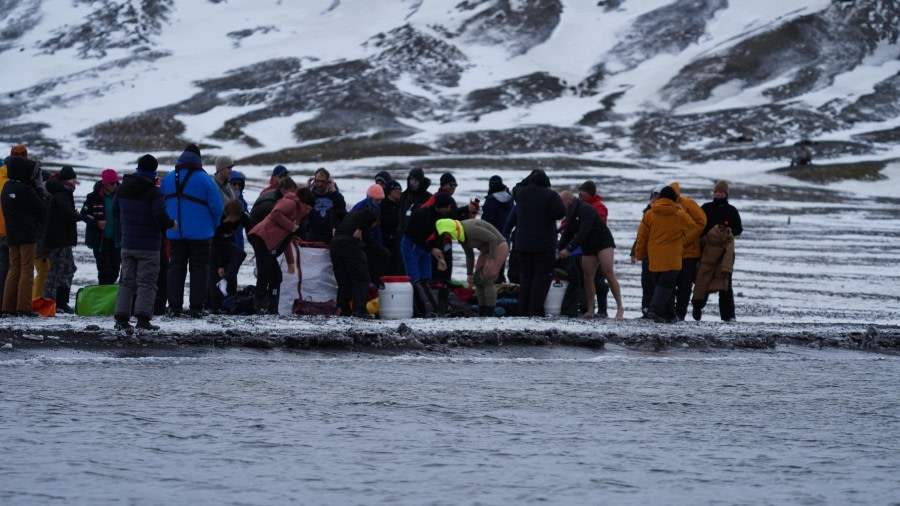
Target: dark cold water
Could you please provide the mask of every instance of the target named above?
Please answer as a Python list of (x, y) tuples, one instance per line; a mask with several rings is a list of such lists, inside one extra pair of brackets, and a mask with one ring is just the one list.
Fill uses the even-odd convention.
[(21, 359), (10, 353), (0, 356), (0, 504), (520, 504), (900, 504), (900, 358), (851, 352), (786, 349), (775, 352), (651, 355), (622, 351), (572, 351), (573, 359), (555, 358), (502, 358), (499, 351), (470, 351), (466, 358), (228, 352), (200, 357), (107, 358), (74, 352)]

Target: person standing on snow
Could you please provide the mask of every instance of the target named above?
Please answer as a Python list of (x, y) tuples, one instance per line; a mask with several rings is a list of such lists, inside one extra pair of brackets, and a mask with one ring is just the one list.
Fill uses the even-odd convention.
[(39, 316), (33, 311), (32, 294), (34, 275), (34, 259), (38, 229), (43, 225), (42, 221), (45, 215), (45, 203), (35, 187), (35, 177), (39, 177), (40, 169), (36, 162), (19, 156), (11, 156), (7, 159), (8, 179), (0, 194), (0, 202), (6, 222), (9, 253), (9, 271), (5, 282), (2, 308), (3, 314), (23, 316)]
[(351, 211), (338, 226), (331, 243), (330, 254), (337, 286), (337, 304), (341, 316), (351, 316), (368, 319), (373, 318), (366, 310), (370, 285), (370, 266), (367, 252), (372, 250), (370, 244), (376, 241), (372, 230), (377, 227), (379, 222), (379, 210), (378, 206), (383, 198), (383, 191), (379, 185), (373, 184), (367, 192), (374, 206), (363, 206)]
[[(249, 209), (248, 204), (243, 195), (246, 183), (246, 177), (242, 172), (234, 170), (231, 174), (229, 183), (237, 198), (241, 203), (242, 209), (242, 213), (246, 216), (249, 224)], [(238, 225), (234, 235), (234, 244), (243, 252), (245, 243), (244, 244), (245, 229), (244, 225)]]
[(343, 195), (339, 192), (336, 184), (327, 169), (321, 167), (315, 171), (314, 175), (308, 182), (308, 186), (315, 201), (315, 205), (309, 214), (308, 225), (304, 238), (308, 241), (330, 243), (334, 230), (347, 213), (347, 206)]
[(112, 216), (112, 203), (119, 184), (119, 177), (114, 169), (106, 169), (101, 172), (101, 179), (96, 184), (93, 191), (87, 195), (81, 210), (81, 215), (85, 225), (85, 244), (93, 251), (98, 273), (98, 284), (115, 284), (119, 277), (121, 261), (121, 230), (119, 224)]
[[(489, 223), (499, 231), (503, 230), (509, 216), (515, 204), (512, 195), (504, 184), (502, 178), (498, 175), (494, 175), (489, 179), (488, 188), (488, 193), (483, 203), (481, 219)], [(504, 273), (506, 264), (505, 258), (503, 265), (501, 265), (497, 274), (497, 283), (506, 283), (506, 278)]]
[[(602, 197), (597, 192), (596, 184), (592, 181), (586, 181), (579, 187), (578, 196), (581, 201), (594, 207), (605, 225), (608, 221), (608, 209), (602, 201)], [(597, 304), (597, 316), (603, 318), (608, 317), (607, 306), (607, 297), (609, 290), (609, 285), (603, 272), (602, 269), (597, 269), (594, 281), (594, 290), (596, 294)]]
[(516, 218), (514, 248), (518, 253), (521, 262), (520, 285), (518, 312), (519, 316), (544, 316), (544, 305), (550, 286), (556, 260), (557, 222), (565, 216), (566, 211), (558, 193), (552, 190), (549, 178), (544, 170), (539, 169), (534, 171), (526, 178), (528, 183), (514, 190), (514, 198), (516, 205)]
[(167, 282), (169, 310), (172, 316), (181, 316), (183, 310), (185, 282), (190, 267), (190, 315), (196, 319), (205, 315), (203, 308), (207, 298), (211, 245), (211, 240), (225, 208), (218, 187), (211, 177), (204, 171), (199, 148), (193, 144), (189, 144), (177, 161), (174, 170), (168, 173), (162, 182), (161, 189), (166, 199), (168, 213), (176, 222), (177, 227), (166, 232), (169, 241), (171, 261)]
[(430, 199), (432, 196), (428, 189), (432, 181), (424, 175), (423, 169), (419, 168), (414, 168), (409, 171), (406, 189), (402, 191), (399, 205), (400, 209), (400, 225), (398, 231), (401, 236), (406, 232), (410, 220), (414, 212), (421, 208), (424, 203)]
[(83, 219), (75, 208), (73, 193), (77, 184), (77, 177), (72, 167), (64, 166), (60, 171), (57, 178), (48, 180), (46, 184), (46, 188), (51, 197), (48, 204), (42, 241), (50, 262), (50, 267), (46, 280), (42, 296), (46, 299), (55, 299), (57, 311), (64, 313), (74, 313), (69, 303), (72, 282), (77, 269), (72, 251), (78, 240), (76, 224)]
[(675, 294), (675, 310), (677, 319), (684, 321), (692, 295), (693, 284), (696, 277), (697, 269), (701, 257), (700, 237), (706, 225), (707, 219), (706, 215), (698, 204), (693, 200), (681, 194), (678, 182), (673, 182), (668, 185), (678, 194), (677, 203), (681, 206), (694, 222), (695, 226), (690, 232), (685, 235), (682, 268), (676, 281)]
[(135, 328), (146, 330), (159, 330), (151, 321), (155, 309), (161, 260), (160, 252), (165, 230), (176, 230), (176, 223), (168, 214), (163, 193), (156, 185), (158, 162), (152, 155), (146, 154), (139, 159), (134, 174), (125, 175), (112, 204), (112, 215), (121, 224), (122, 236), (122, 270), (114, 317), (116, 331), (125, 331), (131, 329), (130, 319), (133, 314), (137, 321)]
[[(729, 190), (729, 184), (723, 180), (715, 183), (713, 190), (713, 200), (702, 205), (701, 208), (707, 216), (707, 223), (701, 235), (701, 244), (703, 244), (706, 236), (712, 228), (718, 225), (722, 225), (730, 229), (732, 238), (741, 235), (743, 230), (741, 218), (736, 208), (728, 202)], [(735, 320), (735, 307), (732, 280), (732, 272), (727, 273), (727, 289), (719, 292), (719, 310), (722, 321), (730, 322)], [(704, 298), (700, 300), (695, 300), (691, 316), (698, 321), (702, 318), (702, 310), (708, 300)], [(734, 261), (733, 255), (730, 264), (733, 265)]]
[(609, 282), (610, 287), (617, 304), (616, 320), (623, 320), (624, 312), (620, 289), (614, 270), (614, 259), (615, 243), (611, 233), (594, 206), (580, 201), (568, 190), (560, 192), (560, 197), (567, 213), (565, 219), (566, 224), (559, 242), (559, 259), (565, 259), (574, 251), (580, 248), (582, 252), (582, 267), (586, 306), (585, 313), (580, 316), (584, 318), (594, 318), (595, 279), (598, 268)]
[(673, 293), (678, 275), (681, 269), (684, 247), (684, 237), (689, 234), (696, 225), (689, 215), (675, 203), (678, 197), (673, 188), (666, 186), (659, 192), (659, 197), (644, 214), (638, 229), (635, 247), (635, 256), (638, 261), (649, 257), (649, 268), (654, 291), (647, 314), (648, 318), (660, 323), (665, 322), (674, 323), (677, 319), (675, 314)]
[(386, 272), (387, 275), (404, 275), (403, 260), (400, 247), (402, 234), (399, 228), (401, 215), (400, 204), (403, 189), (397, 181), (391, 180), (385, 186), (385, 199), (380, 203), (382, 240), (383, 244), (388, 250), (390, 257)]
[(237, 196), (234, 190), (230, 184), (231, 175), (235, 164), (231, 157), (225, 155), (216, 157), (215, 162), (216, 171), (213, 176), (213, 180), (216, 184), (222, 199), (223, 205), (231, 200), (236, 200)]

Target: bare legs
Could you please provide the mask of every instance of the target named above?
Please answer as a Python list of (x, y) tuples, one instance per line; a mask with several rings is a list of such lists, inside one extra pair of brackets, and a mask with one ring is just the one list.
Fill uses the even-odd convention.
[(620, 287), (614, 272), (614, 248), (607, 248), (602, 250), (595, 255), (583, 255), (582, 260), (584, 275), (584, 288), (587, 305), (587, 311), (582, 315), (583, 317), (592, 318), (594, 314), (594, 306), (596, 291), (594, 283), (594, 278), (598, 267), (606, 278), (617, 305), (617, 309), (615, 317), (616, 320), (622, 320), (624, 316), (624, 308), (622, 303)]

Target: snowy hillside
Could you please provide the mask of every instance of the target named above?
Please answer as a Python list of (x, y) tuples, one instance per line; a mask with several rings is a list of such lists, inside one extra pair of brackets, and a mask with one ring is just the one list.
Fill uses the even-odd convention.
[(638, 163), (762, 160), (784, 164), (797, 141), (808, 138), (816, 142), (816, 159), (888, 161), (896, 156), (900, 130), (900, 47), (897, 43), (900, 7), (894, 0), (820, 0), (731, 2), (718, 0), (0, 0), (5, 29), (0, 36), (2, 143), (24, 142), (42, 160), (94, 166), (128, 166), (143, 152), (174, 157), (188, 141), (199, 143), (206, 154), (229, 153), (249, 164), (304, 163), (390, 156), (423, 158), (561, 154)]

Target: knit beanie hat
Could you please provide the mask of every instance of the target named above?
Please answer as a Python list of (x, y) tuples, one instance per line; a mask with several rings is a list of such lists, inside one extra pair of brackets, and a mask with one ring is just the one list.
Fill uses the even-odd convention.
[(106, 169), (101, 172), (101, 184), (110, 184), (119, 182), (119, 177), (117, 173), (114, 169)]
[(728, 195), (729, 191), (729, 186), (726, 180), (721, 180), (717, 182), (716, 182), (713, 189), (714, 192), (722, 192), (726, 194), (726, 196)]
[(60, 171), (57, 179), (60, 181), (66, 181), (76, 179), (76, 175), (75, 172), (71, 166), (64, 166)]
[(401, 184), (395, 180), (391, 180), (387, 183), (385, 191), (386, 195), (387, 194), (391, 192), (396, 188), (401, 188)]
[(158, 165), (158, 161), (151, 154), (146, 154), (138, 160), (136, 173), (153, 179), (157, 177), (156, 173)]
[(448, 193), (444, 192), (439, 192), (434, 195), (434, 208), (440, 208), (449, 207), (453, 205), (454, 201), (452, 197)]
[(440, 186), (442, 187), (446, 184), (450, 183), (454, 183), (455, 184), (457, 182), (455, 178), (451, 173), (447, 172), (441, 175), (440, 180)]
[(674, 189), (668, 186), (664, 186), (659, 193), (659, 198), (666, 198), (671, 200), (676, 203), (678, 197)]
[(278, 165), (273, 169), (272, 174), (272, 176), (279, 176), (283, 174), (287, 174), (288, 173), (288, 169), (282, 165)]
[(376, 183), (377, 184), (373, 184), (367, 189), (366, 196), (373, 199), (384, 199), (385, 195), (384, 191), (380, 185)]
[(592, 196), (596, 195), (596, 184), (592, 181), (586, 181), (579, 187), (579, 191), (585, 191), (588, 195)]
[(217, 173), (225, 169), (233, 167), (235, 164), (231, 157), (222, 155), (216, 158), (215, 163)]
[(27, 157), (27, 150), (25, 146), (21, 144), (17, 144), (11, 148), (10, 154), (13, 156), (19, 156), (24, 158)]
[(654, 197), (659, 195), (661, 191), (665, 186), (664, 184), (661, 184), (656, 186), (652, 189), (650, 198), (652, 199)]

